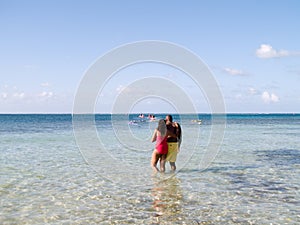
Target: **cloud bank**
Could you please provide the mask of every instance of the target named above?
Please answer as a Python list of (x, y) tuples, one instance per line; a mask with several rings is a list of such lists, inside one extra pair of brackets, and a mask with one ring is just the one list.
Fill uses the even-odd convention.
[(279, 98), (276, 94), (267, 92), (268, 91), (264, 91), (261, 96), (262, 100), (266, 103), (274, 103), (279, 101)]
[(291, 56), (300, 56), (300, 52), (293, 52), (285, 50), (276, 50), (270, 45), (266, 44), (262, 44), (256, 51), (256, 56), (259, 58), (265, 58), (263, 59), (272, 58), (286, 57)]
[(224, 68), (223, 71), (228, 74), (235, 76), (242, 76), (247, 75), (244, 71), (236, 69), (230, 68)]

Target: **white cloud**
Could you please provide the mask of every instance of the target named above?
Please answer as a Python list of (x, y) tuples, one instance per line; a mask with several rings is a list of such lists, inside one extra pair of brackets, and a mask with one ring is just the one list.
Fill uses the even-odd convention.
[(231, 75), (234, 75), (237, 76), (235, 75), (242, 76), (247, 74), (241, 70), (239, 70), (231, 68), (224, 68), (223, 70), (227, 73)]
[(242, 94), (236, 94), (235, 98), (239, 100), (242, 99), (243, 95), (242, 97)]
[(255, 88), (251, 87), (248, 89), (248, 92), (252, 95), (256, 95), (258, 92)]
[(279, 101), (279, 97), (276, 95), (272, 93), (271, 96), (271, 101), (274, 102), (278, 102)]
[(117, 93), (121, 93), (126, 87), (122, 85), (119, 85), (116, 89)]
[(276, 94), (267, 92), (268, 91), (264, 91), (261, 96), (262, 100), (266, 103), (274, 103), (279, 101), (279, 98)]
[(259, 58), (275, 58), (282, 57), (293, 56), (300, 55), (300, 52), (292, 52), (285, 50), (276, 50), (270, 45), (266, 44), (262, 44), (256, 51), (256, 56)]
[(25, 93), (23, 92), (17, 92), (13, 94), (14, 99), (15, 98), (22, 99), (25, 97)]
[(53, 92), (47, 92), (45, 91), (37, 95), (40, 97), (45, 98), (49, 98), (53, 96)]
[(3, 99), (7, 99), (8, 95), (8, 94), (4, 92), (5, 93), (1, 93), (0, 98)]
[(49, 87), (50, 85), (50, 83), (46, 82), (39, 84), (43, 87)]

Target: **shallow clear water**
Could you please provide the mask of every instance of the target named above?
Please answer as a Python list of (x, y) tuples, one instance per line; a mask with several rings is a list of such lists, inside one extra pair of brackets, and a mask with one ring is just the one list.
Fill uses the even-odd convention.
[(199, 118), (195, 115), (175, 115), (175, 120), (180, 121), (183, 131), (183, 144), (177, 161), (178, 173), (171, 173), (168, 164), (166, 174), (153, 174), (150, 168), (150, 159), (154, 144), (149, 141), (157, 122), (137, 121), (131, 125), (127, 123), (132, 120), (137, 120), (136, 115), (113, 117), (106, 115), (96, 115), (97, 140), (93, 142), (87, 130), (87, 143), (83, 148), (77, 145), (73, 130), (71, 115), (0, 115), (0, 199), (1, 205), (0, 224), (217, 224), (300, 224), (300, 115), (228, 115), (224, 137), (220, 150), (207, 169), (203, 170), (201, 165), (203, 161), (211, 133), (212, 121), (210, 115), (199, 115), (202, 125), (190, 121)]

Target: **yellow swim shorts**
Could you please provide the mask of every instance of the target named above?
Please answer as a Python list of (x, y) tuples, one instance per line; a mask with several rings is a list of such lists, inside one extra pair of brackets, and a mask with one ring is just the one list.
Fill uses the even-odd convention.
[(178, 143), (176, 142), (168, 142), (168, 152), (167, 156), (166, 161), (172, 162), (176, 162), (177, 155), (178, 151)]

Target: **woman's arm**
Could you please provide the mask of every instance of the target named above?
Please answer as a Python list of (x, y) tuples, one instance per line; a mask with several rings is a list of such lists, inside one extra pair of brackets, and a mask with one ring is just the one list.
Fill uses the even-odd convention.
[(155, 142), (157, 137), (157, 129), (155, 129), (153, 134), (152, 137), (151, 142)]

